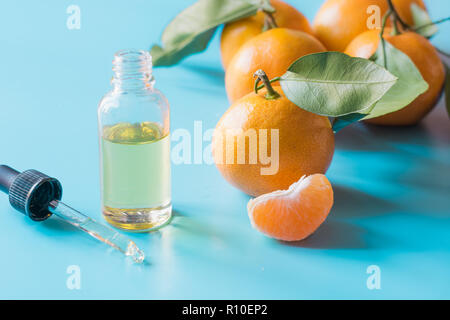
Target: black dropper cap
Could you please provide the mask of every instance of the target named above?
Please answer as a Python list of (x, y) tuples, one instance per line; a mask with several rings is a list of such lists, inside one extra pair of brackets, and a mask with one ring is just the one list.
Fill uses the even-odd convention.
[(14, 208), (28, 216), (35, 221), (42, 221), (50, 217), (52, 213), (48, 209), (50, 202), (54, 200), (61, 200), (62, 196), (62, 187), (60, 182), (56, 179), (48, 176), (36, 170), (28, 170), (21, 173), (5, 165), (0, 165), (0, 190), (8, 194), (10, 203)]

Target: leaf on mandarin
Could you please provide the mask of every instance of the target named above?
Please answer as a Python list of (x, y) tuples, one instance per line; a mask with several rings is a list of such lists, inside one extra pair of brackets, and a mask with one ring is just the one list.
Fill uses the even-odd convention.
[(431, 38), (434, 35), (439, 31), (438, 27), (433, 23), (427, 11), (422, 8), (416, 4), (414, 2), (411, 6), (411, 11), (413, 18), (414, 24), (414, 28), (416, 32), (427, 38)]
[(205, 50), (219, 25), (247, 17), (255, 14), (260, 9), (268, 11), (273, 11), (269, 0), (200, 0), (183, 11), (171, 21), (164, 31), (161, 38), (162, 46), (156, 45), (152, 47), (151, 52), (154, 66), (170, 66), (177, 63), (187, 56)]
[(375, 62), (381, 66), (386, 66), (388, 71), (399, 79), (395, 84), (383, 97), (375, 106), (372, 110), (364, 119), (369, 119), (374, 118), (397, 111), (405, 107), (415, 100), (418, 96), (427, 91), (429, 87), (427, 82), (423, 78), (420, 72), (410, 58), (404, 53), (396, 48), (387, 41), (385, 41), (386, 65), (382, 46), (381, 43), (374, 57)]
[(293, 63), (282, 77), (280, 83), (287, 98), (298, 106), (313, 113), (325, 116), (338, 117), (355, 113), (364, 113), (383, 97), (396, 82), (397, 78), (384, 68), (369, 60), (360, 58), (354, 58), (339, 52), (324, 52), (304, 56)]

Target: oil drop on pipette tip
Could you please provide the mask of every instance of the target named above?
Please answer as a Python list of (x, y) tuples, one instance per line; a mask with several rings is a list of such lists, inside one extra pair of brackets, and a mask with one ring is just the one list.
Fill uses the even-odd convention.
[(84, 231), (93, 237), (106, 244), (118, 250), (127, 256), (133, 259), (134, 262), (138, 263), (142, 263), (145, 257), (144, 253), (137, 247), (135, 243), (109, 227), (98, 223), (94, 220), (67, 205), (57, 200), (53, 200), (49, 205), (49, 209), (52, 213), (68, 222), (74, 226)]

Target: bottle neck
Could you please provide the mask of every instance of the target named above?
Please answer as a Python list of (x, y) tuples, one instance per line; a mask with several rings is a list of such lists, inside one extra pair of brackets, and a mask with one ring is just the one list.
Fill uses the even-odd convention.
[(121, 50), (114, 55), (113, 66), (114, 75), (112, 80), (112, 84), (115, 90), (122, 91), (137, 91), (147, 89), (153, 87), (154, 81), (152, 74), (152, 58), (148, 51), (137, 50)]

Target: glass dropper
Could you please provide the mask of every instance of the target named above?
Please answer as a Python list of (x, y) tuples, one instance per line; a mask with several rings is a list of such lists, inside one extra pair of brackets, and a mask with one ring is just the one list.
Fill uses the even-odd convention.
[(74, 209), (60, 201), (54, 200), (49, 203), (49, 211), (72, 225), (85, 232), (96, 239), (118, 250), (127, 256), (132, 258), (135, 263), (142, 263), (145, 258), (143, 251), (139, 249), (135, 243), (119, 233), (104, 225), (99, 223), (87, 216)]
[(24, 214), (34, 221), (44, 221), (53, 214), (81, 230), (84, 231), (96, 239), (122, 252), (125, 256), (130, 257), (137, 263), (142, 263), (145, 258), (143, 251), (138, 248), (134, 242), (110, 228), (97, 222), (60, 201), (62, 197), (62, 187), (59, 181), (35, 170), (28, 170), (21, 173), (5, 165), (0, 165), (0, 190), (8, 194), (11, 206)]

